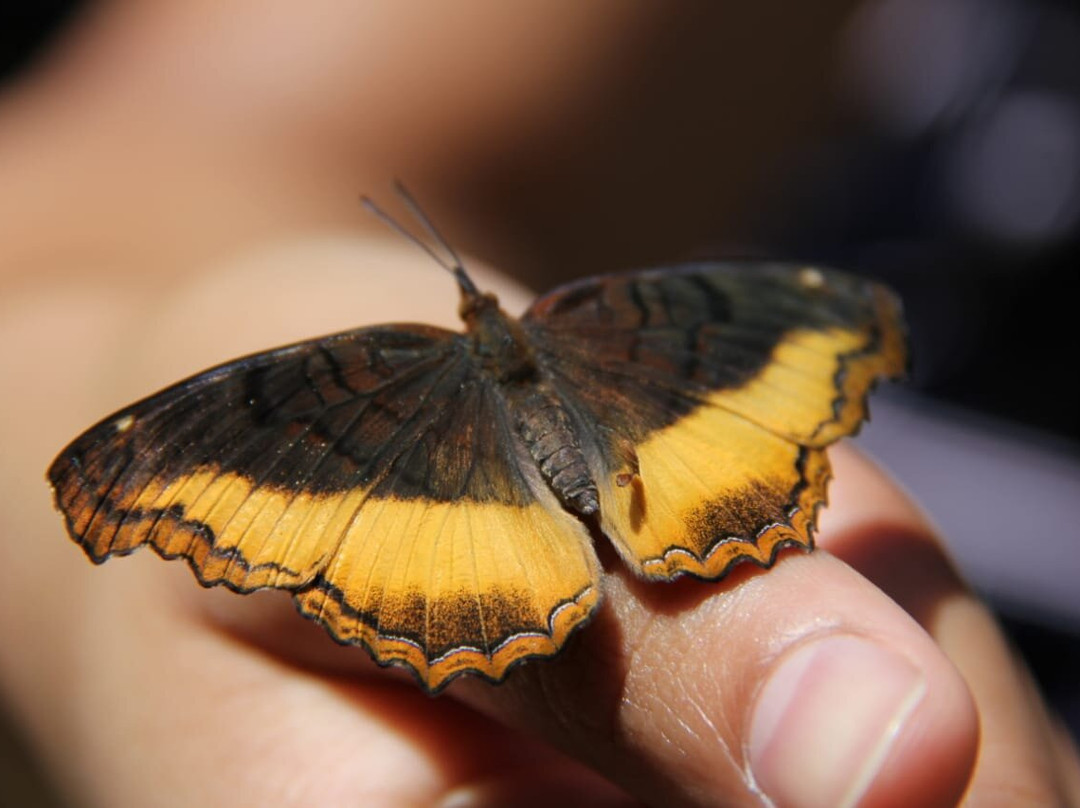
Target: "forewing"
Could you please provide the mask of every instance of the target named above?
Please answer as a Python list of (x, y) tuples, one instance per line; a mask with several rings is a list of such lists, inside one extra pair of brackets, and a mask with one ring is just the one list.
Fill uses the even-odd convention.
[(902, 374), (907, 360), (899, 304), (885, 287), (838, 272), (792, 264), (700, 264), (585, 280), (559, 289), (537, 301), (522, 320), (543, 362), (579, 420), (582, 434), (595, 436), (589, 450), (601, 500), (601, 525), (626, 560), (645, 577), (667, 578), (684, 573), (716, 579), (741, 559), (769, 565), (780, 547), (791, 545), (811, 546), (816, 509), (824, 500), (829, 470), (823, 447), (856, 429), (866, 414), (866, 395), (877, 378)]
[(553, 654), (598, 603), (596, 560), (582, 525), (562, 511), (531, 466), (520, 463), (521, 450), (498, 397), (476, 371), (459, 335), (421, 325), (359, 330), (242, 359), (200, 374), (115, 414), (77, 439), (54, 460), (48, 474), (71, 535), (96, 563), (148, 544), (165, 557), (185, 557), (203, 585), (222, 584), (241, 592), (272, 586), (293, 592), (301, 612), (323, 623), (337, 640), (365, 645), (380, 664), (406, 663), (432, 691), (463, 670), (498, 679), (520, 658)]

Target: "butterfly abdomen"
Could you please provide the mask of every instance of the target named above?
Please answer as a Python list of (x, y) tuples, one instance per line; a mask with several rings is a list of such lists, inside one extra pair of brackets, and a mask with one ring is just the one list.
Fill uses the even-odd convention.
[(565, 506), (579, 515), (587, 516), (596, 512), (599, 506), (597, 488), (590, 475), (584, 455), (563, 405), (555, 393), (538, 385), (523, 389), (508, 390), (508, 399), (518, 431), (546, 481)]

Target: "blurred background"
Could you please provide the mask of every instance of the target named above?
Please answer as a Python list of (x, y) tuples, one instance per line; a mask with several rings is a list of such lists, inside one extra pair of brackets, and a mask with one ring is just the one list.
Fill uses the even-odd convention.
[[(914, 358), (912, 380), (902, 388), (891, 386), (873, 402), (874, 425), (859, 440), (917, 496), (947, 536), (960, 568), (996, 609), (1054, 705), (1080, 737), (1080, 456), (1076, 294), (1080, 259), (1080, 10), (1068, 0), (865, 0), (821, 5), (843, 15), (838, 35), (832, 20), (791, 19), (806, 12), (764, 12), (738, 30), (702, 23), (702, 14), (669, 15), (644, 28), (606, 78), (604, 106), (578, 108), (567, 126), (564, 109), (532, 122), (535, 131), (485, 153), (482, 170), (464, 165), (452, 183), (480, 216), (498, 220), (506, 237), (476, 250), (484, 260), (513, 271), (540, 289), (574, 276), (700, 256), (763, 255), (814, 260), (881, 277), (899, 291), (907, 306)], [(0, 14), (0, 89), (16, 87), (85, 8), (81, 2), (10, 3)], [(0, 730), (0, 805), (23, 805), (48, 787), (21, 749), (16, 730)], [(827, 83), (791, 71), (791, 54), (827, 32), (831, 37)], [(798, 128), (769, 106), (776, 86), (807, 83), (784, 97), (785, 109), (802, 104)], [(778, 122), (768, 136), (740, 142), (738, 132), (747, 115)], [(454, 223), (451, 202), (444, 198), (432, 207), (467, 252), (473, 236)], [(713, 144), (725, 144), (725, 159), (705, 160)], [(656, 226), (628, 231), (626, 222), (645, 218)], [(749, 190), (733, 200), (723, 192), (731, 186)], [(360, 218), (347, 204), (341, 222)]]

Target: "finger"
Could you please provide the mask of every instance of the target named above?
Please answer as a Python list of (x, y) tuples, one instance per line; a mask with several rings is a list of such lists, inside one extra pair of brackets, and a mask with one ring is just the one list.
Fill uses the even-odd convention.
[(952, 565), (935, 530), (925, 519), (912, 523), (909, 518), (914, 508), (901, 491), (872, 463), (852, 450), (835, 453), (836, 491), (848, 506), (826, 515), (820, 544), (864, 574), (913, 616), (929, 632), (962, 673), (973, 694), (981, 720), (982, 742), (980, 757), (968, 797), (972, 804), (985, 804), (1011, 796), (1015, 804), (1070, 804), (1078, 799), (1075, 785), (1078, 769), (1076, 754), (1054, 725), (1022, 661), (1010, 646), (989, 610), (970, 591)]
[(448, 699), (431, 700), (409, 684), (317, 676), (209, 627), (175, 604), (168, 591), (189, 584), (179, 568), (135, 561), (94, 575), (103, 584), (78, 603), (87, 630), (74, 643), (77, 664), (66, 664), (76, 680), (65, 692), (67, 710), (58, 719), (61, 734), (47, 747), (68, 790), (82, 805), (231, 805), (241, 793), (245, 804), (292, 806), (327, 805), (434, 805), (543, 804), (534, 800), (554, 800), (571, 805), (629, 805), (630, 801), (600, 777), (536, 742), (516, 735)]
[[(778, 805), (953, 805), (963, 792), (973, 767), (978, 738), (977, 718), (964, 681), (924, 631), (890, 599), (844, 563), (825, 553), (786, 556), (769, 572), (742, 570), (721, 585), (688, 581), (665, 585), (643, 584), (618, 574), (610, 583), (606, 609), (556, 664), (526, 666), (501, 689), (484, 689), (465, 681), (456, 690), (460, 697), (516, 725), (537, 732), (652, 803), (669, 805), (756, 804), (761, 792)], [(916, 524), (917, 514), (908, 512), (904, 524)]]

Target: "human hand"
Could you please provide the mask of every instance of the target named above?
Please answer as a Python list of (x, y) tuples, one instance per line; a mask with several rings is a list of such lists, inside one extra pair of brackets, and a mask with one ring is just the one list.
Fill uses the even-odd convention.
[[(18, 698), (57, 772), (88, 804), (228, 803), (241, 794), (256, 804), (431, 804), (450, 793), (487, 795), (494, 804), (640, 802), (669, 805), (755, 804), (757, 788), (781, 805), (837, 805), (865, 788), (864, 805), (953, 805), (965, 788), (983, 730), (982, 754), (969, 797), (974, 805), (1003, 792), (1043, 796), (1044, 805), (1064, 801), (1064, 777), (1075, 764), (990, 617), (953, 572), (933, 531), (892, 482), (849, 448), (833, 450), (836, 478), (816, 554), (787, 553), (771, 571), (740, 569), (722, 582), (642, 583), (616, 567), (605, 582), (606, 605), (557, 660), (527, 663), (500, 686), (459, 679), (437, 700), (423, 695), (403, 673), (376, 668), (359, 649), (337, 647), (271, 592), (247, 598), (199, 590), (183, 570), (148, 557), (117, 561), (95, 570), (66, 542), (37, 474), (12, 475), (21, 507), (8, 515), (7, 534), (35, 538), (3, 561), (11, 603), (34, 603), (31, 613), (6, 622), (9, 646), (33, 650), (9, 661)], [(21, 319), (5, 318), (4, 346), (39, 345), (35, 366), (60, 367), (73, 344), (80, 344), (79, 374), (41, 377), (16, 418), (8, 470), (42, 467), (73, 425), (91, 420), (109, 398), (149, 387), (209, 361), (210, 352), (233, 354), (360, 318), (453, 320), (454, 289), (439, 269), (394, 247), (339, 243), (302, 247), (220, 268), (163, 294), (127, 299), (122, 308), (143, 313), (139, 320), (119, 320), (107, 300), (53, 292), (20, 302)], [(526, 295), (485, 272), (480, 279), (520, 308)], [(238, 332), (232, 315), (239, 300), (258, 317)], [(198, 342), (189, 343), (193, 312), (199, 312)], [(81, 318), (75, 330), (68, 315), (76, 302)]]
[[(182, 567), (143, 554), (93, 569), (64, 537), (41, 474), (62, 443), (99, 416), (191, 371), (244, 352), (368, 322), (414, 320), (452, 325), (456, 294), (443, 273), (406, 249), (318, 230), (318, 215), (355, 219), (347, 207), (365, 173), (340, 169), (340, 155), (301, 126), (292, 149), (256, 142), (242, 155), (230, 95), (183, 114), (186, 94), (161, 92), (167, 111), (116, 129), (107, 124), (131, 95), (109, 95), (107, 78), (155, 75), (112, 62), (113, 76), (72, 70), (6, 106), (0, 157), (6, 182), (0, 205), (5, 289), (0, 304), (0, 373), (9, 390), (0, 422), (0, 474), (11, 505), (0, 514), (0, 638), (9, 650), (0, 660), (0, 683), (55, 777), (74, 800), (87, 804), (429, 804), (473, 794), (478, 804), (645, 803), (665, 805), (760, 804), (759, 788), (780, 804), (834, 805), (846, 789), (865, 783), (864, 805), (952, 804), (975, 768), (967, 798), (975, 806), (1001, 801), (1061, 804), (1078, 793), (1075, 757), (985, 610), (954, 575), (930, 526), (886, 477), (842, 446), (833, 452), (836, 475), (816, 554), (787, 553), (770, 572), (740, 570), (721, 583), (641, 584), (614, 566), (601, 613), (556, 660), (528, 663), (498, 687), (465, 678), (436, 700), (425, 697), (400, 672), (377, 669), (359, 649), (337, 647), (274, 592), (246, 597), (199, 589)], [(503, 278), (477, 271), (477, 280), (519, 311), (527, 297)], [(128, 39), (148, 47), (184, 28), (164, 26)], [(876, 718), (863, 736), (853, 732), (856, 701)], [(56, 208), (68, 187), (90, 190), (92, 200)], [(776, 675), (802, 667), (794, 689)], [(480, 233), (466, 208), (457, 226)], [(41, 200), (53, 199), (49, 217), (34, 218)], [(71, 104), (73, 87), (98, 89)], [(805, 667), (812, 646), (825, 650)]]

